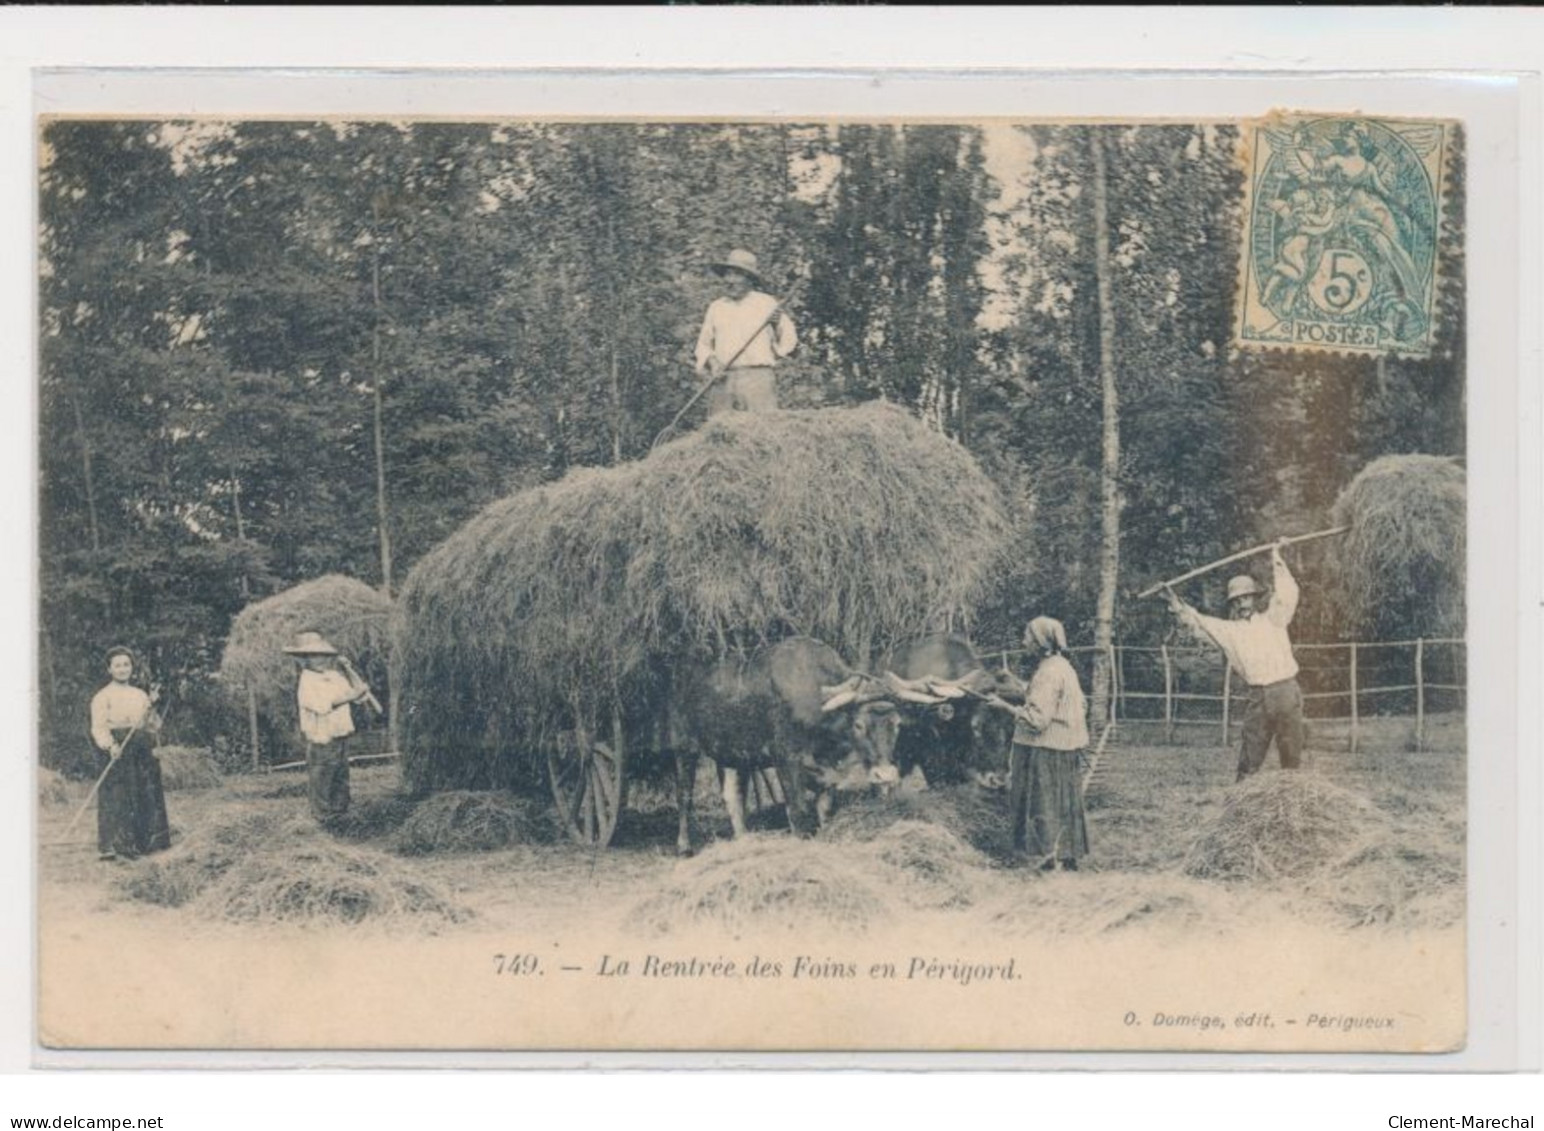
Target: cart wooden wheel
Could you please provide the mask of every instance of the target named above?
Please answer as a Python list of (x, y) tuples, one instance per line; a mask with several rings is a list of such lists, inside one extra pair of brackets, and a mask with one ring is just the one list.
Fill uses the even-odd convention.
[(568, 741), (549, 751), (548, 760), (549, 778), (559, 817), (570, 836), (580, 844), (598, 848), (607, 846), (613, 837), (624, 802), (624, 761), (621, 751), (580, 731)]

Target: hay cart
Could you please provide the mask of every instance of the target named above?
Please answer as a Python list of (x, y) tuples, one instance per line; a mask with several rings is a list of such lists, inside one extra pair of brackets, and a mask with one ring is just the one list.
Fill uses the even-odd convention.
[[(548, 779), (559, 820), (573, 841), (598, 849), (610, 845), (627, 800), (629, 767), (637, 767), (645, 761), (674, 765), (676, 749), (668, 719), (634, 717), (624, 718), (622, 712), (613, 712), (611, 718), (599, 727), (580, 722), (572, 729), (561, 732), (547, 750)], [(765, 767), (750, 774), (746, 792), (747, 813), (756, 813), (787, 802), (774, 770)]]

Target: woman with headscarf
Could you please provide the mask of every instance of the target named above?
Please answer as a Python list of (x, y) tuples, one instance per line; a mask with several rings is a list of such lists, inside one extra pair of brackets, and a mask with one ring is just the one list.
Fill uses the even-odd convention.
[(102, 758), (97, 800), (99, 853), (102, 860), (131, 859), (170, 847), (170, 834), (160, 766), (152, 751), (152, 735), (161, 729), (153, 698), (130, 682), (136, 664), (132, 650), (120, 646), (108, 650), (106, 657), (110, 682), (93, 697), (90, 705), (91, 737)]
[(1039, 859), (1042, 870), (1076, 870), (1079, 858), (1089, 851), (1079, 767), (1080, 753), (1089, 745), (1085, 699), (1077, 674), (1068, 659), (1065, 631), (1061, 623), (1049, 617), (1037, 617), (1026, 627), (1025, 642), (1042, 654), (1016, 721), (1011, 758), (1011, 795), (1015, 851), (1032, 860)]

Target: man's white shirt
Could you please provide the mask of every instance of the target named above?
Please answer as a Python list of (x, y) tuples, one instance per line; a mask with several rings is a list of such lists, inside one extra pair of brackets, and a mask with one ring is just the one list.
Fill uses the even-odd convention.
[(751, 291), (738, 301), (727, 297), (716, 299), (708, 307), (696, 349), (696, 366), (699, 371), (705, 371), (710, 359), (715, 359), (722, 367), (733, 359), (736, 368), (765, 367), (773, 366), (779, 358), (786, 357), (796, 348), (797, 338), (794, 324), (787, 314), (780, 312), (772, 318), (778, 300), (763, 292)]

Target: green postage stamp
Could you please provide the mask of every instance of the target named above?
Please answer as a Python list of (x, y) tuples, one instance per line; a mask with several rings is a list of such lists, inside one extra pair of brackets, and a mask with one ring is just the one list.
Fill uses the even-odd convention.
[(1456, 126), (1452, 122), (1297, 114), (1277, 115), (1246, 125), (1245, 158), (1247, 186), (1236, 343), (1248, 347), (1283, 347), (1425, 356), (1433, 344), (1446, 160)]

